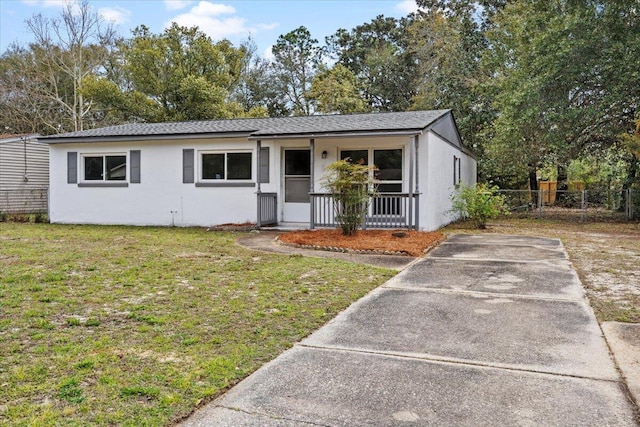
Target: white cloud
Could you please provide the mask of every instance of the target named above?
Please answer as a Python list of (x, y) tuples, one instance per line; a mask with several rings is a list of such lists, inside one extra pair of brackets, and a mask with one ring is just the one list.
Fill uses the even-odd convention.
[(189, 5), (194, 2), (191, 0), (164, 0), (165, 8), (168, 10), (178, 10), (186, 8)]
[(269, 61), (273, 61), (275, 58), (273, 54), (272, 49), (273, 46), (268, 46), (263, 53), (262, 58), (263, 58)]
[(98, 14), (105, 20), (111, 22), (115, 24), (121, 24), (129, 21), (131, 15), (131, 11), (120, 7), (110, 8), (108, 7), (98, 8)]
[[(235, 15), (237, 10), (231, 6), (207, 1), (201, 1), (187, 12), (176, 16), (166, 23), (164, 27), (168, 27), (174, 22), (181, 26), (190, 27), (196, 26), (202, 31), (215, 40), (237, 36), (245, 37), (260, 31), (270, 30), (277, 27), (278, 23), (263, 24), (259, 24), (255, 27), (251, 27), (247, 26), (246, 19)], [(228, 17), (221, 17), (221, 15), (233, 15)]]
[(220, 4), (212, 3), (208, 1), (200, 1), (196, 6), (191, 9), (190, 14), (195, 14), (209, 16), (215, 16), (223, 14), (232, 14), (236, 12), (235, 8), (231, 6)]
[(415, 0), (404, 0), (397, 4), (396, 4), (395, 8), (405, 13), (405, 14), (409, 14), (417, 11), (418, 7)]

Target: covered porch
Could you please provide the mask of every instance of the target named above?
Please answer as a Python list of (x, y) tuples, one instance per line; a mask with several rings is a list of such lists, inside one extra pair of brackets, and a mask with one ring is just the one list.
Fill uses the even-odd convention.
[[(275, 191), (262, 191), (263, 178), (267, 173), (257, 173), (257, 227), (277, 226), (281, 223), (305, 224), (309, 229), (339, 227), (336, 217), (337, 207), (334, 195), (324, 190), (319, 182), (322, 177), (322, 172), (329, 162), (355, 156), (366, 164), (375, 164), (379, 169), (376, 174), (377, 191), (371, 195), (368, 204), (368, 212), (362, 225), (364, 229), (398, 228), (403, 229), (420, 229), (420, 192), (418, 186), (418, 146), (420, 133), (412, 132), (395, 132), (383, 135), (387, 138), (392, 137), (395, 142), (390, 144), (388, 149), (384, 144), (375, 148), (357, 147), (346, 137), (341, 135), (339, 148), (336, 147), (334, 135), (332, 145), (323, 143), (329, 138), (308, 138), (308, 148), (289, 149), (280, 146), (280, 153), (275, 149), (270, 150), (280, 157), (280, 182)], [(261, 170), (269, 163), (269, 150), (265, 150), (262, 139), (256, 139), (257, 163)], [(299, 216), (293, 220), (285, 214), (287, 206), (295, 206)]]

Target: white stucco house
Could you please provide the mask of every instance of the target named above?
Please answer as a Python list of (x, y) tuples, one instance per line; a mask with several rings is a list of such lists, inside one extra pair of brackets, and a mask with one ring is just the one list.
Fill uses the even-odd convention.
[(48, 144), (36, 141), (39, 135), (35, 134), (1, 134), (0, 139), (0, 213), (11, 214), (46, 213), (47, 207), (49, 176), (49, 148)]
[(322, 186), (323, 171), (331, 162), (348, 157), (377, 167), (378, 192), (371, 203), (365, 226), (372, 228), (390, 227), (434, 230), (449, 222), (450, 196), (455, 184), (461, 182), (469, 185), (476, 182), (476, 162), (472, 154), (462, 145), (451, 110), (405, 112), (224, 120), (146, 124), (129, 124), (49, 136), (39, 139), (50, 144), (50, 221), (56, 223), (200, 226), (248, 222), (263, 226), (274, 224), (303, 223), (310, 228), (335, 225), (332, 199)]

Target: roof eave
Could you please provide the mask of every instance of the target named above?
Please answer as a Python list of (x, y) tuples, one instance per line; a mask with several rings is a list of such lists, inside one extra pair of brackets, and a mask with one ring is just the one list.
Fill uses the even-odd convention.
[(253, 134), (247, 139), (252, 140), (285, 139), (306, 139), (341, 138), (363, 137), (374, 136), (410, 136), (423, 133), (423, 129), (405, 129), (407, 130), (389, 131), (359, 131), (337, 132), (302, 133), (278, 134)]

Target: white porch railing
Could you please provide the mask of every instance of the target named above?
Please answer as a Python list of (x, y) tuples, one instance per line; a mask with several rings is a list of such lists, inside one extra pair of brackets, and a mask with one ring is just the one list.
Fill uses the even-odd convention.
[[(419, 211), (418, 207), (419, 195), (404, 193), (378, 193), (370, 198), (368, 211), (363, 228), (395, 228), (418, 229), (419, 225), (418, 217)], [(335, 217), (336, 213), (334, 196), (329, 193), (310, 193), (311, 215), (310, 228), (321, 227), (338, 227)]]
[(257, 226), (259, 227), (267, 225), (272, 225), (277, 223), (277, 193), (264, 193), (260, 192), (257, 194), (258, 198)]

